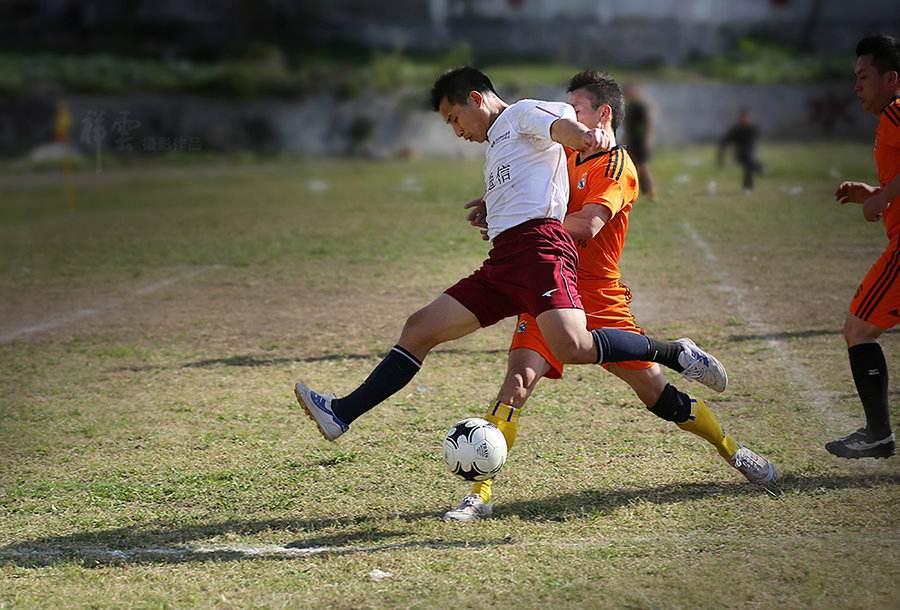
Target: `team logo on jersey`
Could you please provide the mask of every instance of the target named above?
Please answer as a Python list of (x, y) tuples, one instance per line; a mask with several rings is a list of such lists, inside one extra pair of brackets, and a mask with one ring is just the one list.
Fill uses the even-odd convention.
[(523, 333), (526, 331), (527, 327), (527, 322), (523, 321), (519, 323), (519, 324), (516, 331), (518, 333)]
[(586, 178), (587, 174), (583, 174), (585, 175), (582, 175), (577, 184), (577, 188), (580, 190), (585, 188), (586, 182)]
[(491, 149), (497, 144), (505, 140), (510, 139), (511, 135), (511, 131), (507, 131), (496, 138), (491, 142)]

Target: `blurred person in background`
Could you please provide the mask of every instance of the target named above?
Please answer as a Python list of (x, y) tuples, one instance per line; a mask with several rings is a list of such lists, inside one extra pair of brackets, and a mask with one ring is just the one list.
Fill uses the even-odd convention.
[(719, 142), (718, 157), (718, 163), (720, 167), (723, 165), (725, 150), (733, 144), (735, 160), (743, 168), (743, 177), (742, 186), (745, 193), (750, 193), (753, 189), (753, 174), (763, 174), (764, 168), (757, 155), (757, 147), (760, 131), (753, 119), (751, 111), (748, 107), (741, 107), (737, 122), (730, 127)]
[(626, 102), (624, 115), (625, 143), (628, 153), (636, 168), (640, 185), (640, 194), (646, 194), (651, 201), (656, 201), (656, 193), (655, 186), (649, 167), (653, 121), (651, 108), (643, 96), (643, 92), (637, 84), (626, 84), (623, 90)]

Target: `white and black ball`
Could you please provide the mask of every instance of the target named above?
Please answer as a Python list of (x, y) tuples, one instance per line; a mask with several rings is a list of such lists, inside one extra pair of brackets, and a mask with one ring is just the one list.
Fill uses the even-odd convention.
[(444, 461), (449, 471), (467, 481), (482, 481), (494, 478), (499, 472), (507, 459), (507, 444), (502, 432), (490, 422), (480, 418), (468, 418), (457, 423), (449, 430), (444, 439), (443, 446)]

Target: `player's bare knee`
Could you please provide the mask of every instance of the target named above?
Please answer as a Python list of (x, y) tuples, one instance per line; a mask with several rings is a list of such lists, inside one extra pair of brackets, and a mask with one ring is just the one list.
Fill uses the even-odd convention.
[(857, 338), (852, 319), (848, 317), (845, 321), (842, 329), (842, 333), (845, 341), (849, 347), (855, 344)]
[(527, 400), (528, 394), (526, 379), (524, 374), (516, 372), (510, 372), (505, 379), (497, 399), (504, 403), (519, 408)]
[(569, 336), (558, 337), (551, 346), (554, 355), (562, 362), (567, 364), (574, 363), (581, 363), (590, 361), (585, 357), (586, 347), (576, 336), (568, 335)]
[(432, 322), (426, 307), (415, 312), (408, 317), (404, 325), (401, 335), (400, 344), (409, 347), (415, 347), (428, 350), (435, 346), (438, 342), (435, 326)]
[(512, 390), (511, 395), (511, 405), (517, 408), (523, 407), (528, 398), (530, 393), (528, 387), (520, 377), (517, 383)]
[(846, 342), (849, 347), (876, 340), (881, 335), (881, 330), (855, 317), (848, 316), (845, 321), (843, 328), (843, 335)]

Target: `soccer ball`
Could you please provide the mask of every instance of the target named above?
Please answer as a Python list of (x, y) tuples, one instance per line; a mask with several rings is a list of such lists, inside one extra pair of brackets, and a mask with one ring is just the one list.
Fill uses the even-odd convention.
[(507, 444), (502, 432), (494, 425), (481, 418), (468, 418), (456, 423), (446, 434), (443, 444), (443, 459), (449, 471), (467, 481), (484, 481), (496, 476), (506, 461), (507, 455)]

